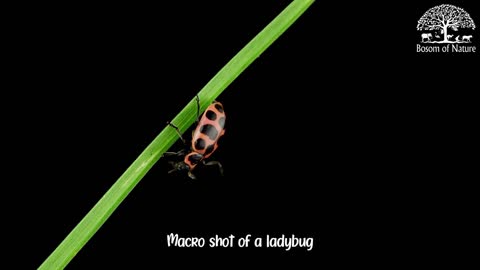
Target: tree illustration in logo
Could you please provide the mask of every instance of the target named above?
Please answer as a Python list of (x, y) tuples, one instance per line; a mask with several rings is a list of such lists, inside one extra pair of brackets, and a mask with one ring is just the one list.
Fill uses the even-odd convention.
[(454, 37), (454, 34), (449, 35), (448, 30), (458, 31), (461, 28), (468, 28), (475, 29), (475, 25), (469, 14), (461, 8), (447, 4), (443, 4), (429, 9), (419, 20), (417, 26), (417, 30), (440, 30), (440, 34), (443, 34), (443, 40), (436, 41), (432, 41), (432, 33), (422, 33), (422, 42), (441, 43), (470, 42), (471, 42), (472, 35), (462, 36), (457, 35), (455, 41), (450, 40)]

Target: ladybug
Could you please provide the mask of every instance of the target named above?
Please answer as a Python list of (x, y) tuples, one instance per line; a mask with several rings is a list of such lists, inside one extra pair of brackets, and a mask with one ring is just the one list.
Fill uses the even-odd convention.
[(208, 158), (214, 153), (218, 146), (218, 142), (225, 132), (225, 123), (226, 117), (223, 106), (220, 102), (215, 101), (210, 105), (207, 108), (200, 118), (198, 117), (200, 108), (198, 95), (196, 96), (197, 104), (197, 125), (192, 134), (191, 144), (189, 147), (176, 126), (168, 121), (168, 124), (175, 129), (180, 138), (187, 147), (187, 148), (177, 152), (166, 152), (163, 156), (184, 156), (183, 161), (175, 162), (169, 162), (174, 168), (167, 173), (171, 173), (177, 171), (188, 171), (188, 176), (193, 179), (197, 179), (196, 178), (192, 171), (198, 164), (209, 165), (207, 166), (214, 165), (218, 166), (221, 175), (223, 175), (223, 168), (219, 161), (214, 161), (204, 162)]

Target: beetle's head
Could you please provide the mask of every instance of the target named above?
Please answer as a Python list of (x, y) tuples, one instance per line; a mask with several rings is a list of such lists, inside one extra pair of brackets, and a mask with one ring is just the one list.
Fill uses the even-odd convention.
[(170, 161), (169, 164), (171, 164), (173, 168), (173, 169), (168, 172), (168, 173), (172, 173), (176, 171), (189, 171), (190, 169), (190, 167), (183, 161), (176, 162)]
[(172, 173), (176, 171), (188, 171), (188, 174), (190, 178), (195, 179), (197, 178), (191, 172), (198, 163), (202, 161), (203, 157), (201, 154), (194, 152), (190, 152), (192, 153), (187, 154), (184, 159), (183, 161), (175, 162), (169, 162), (172, 166), (174, 168), (167, 173)]

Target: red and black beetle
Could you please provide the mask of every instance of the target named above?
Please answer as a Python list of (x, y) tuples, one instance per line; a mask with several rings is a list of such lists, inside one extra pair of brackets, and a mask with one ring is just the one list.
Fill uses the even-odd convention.
[[(226, 116), (221, 102), (215, 101), (210, 105), (207, 108), (200, 118), (198, 117), (199, 111), (199, 99), (197, 95), (197, 125), (192, 134), (191, 146), (178, 152), (166, 152), (163, 156), (184, 156), (183, 161), (175, 162), (169, 162), (174, 168), (168, 172), (182, 171), (187, 170), (189, 178), (196, 179), (192, 172), (192, 171), (198, 164), (209, 165), (217, 165), (222, 175), (223, 175), (223, 169), (221, 164), (217, 161), (213, 161), (205, 162), (205, 159), (209, 158), (217, 148), (219, 139), (225, 134), (225, 124)], [(168, 124), (176, 130), (181, 140), (188, 146), (186, 142), (183, 138), (179, 130), (176, 126), (169, 122)]]

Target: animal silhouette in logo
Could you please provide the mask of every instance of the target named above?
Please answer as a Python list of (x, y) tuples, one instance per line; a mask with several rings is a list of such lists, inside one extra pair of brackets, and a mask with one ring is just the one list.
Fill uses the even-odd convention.
[(431, 33), (423, 33), (421, 34), (422, 40), (422, 42), (431, 41), (432, 35)]
[(462, 37), (462, 41), (469, 42), (471, 42), (472, 35), (466, 35)]

